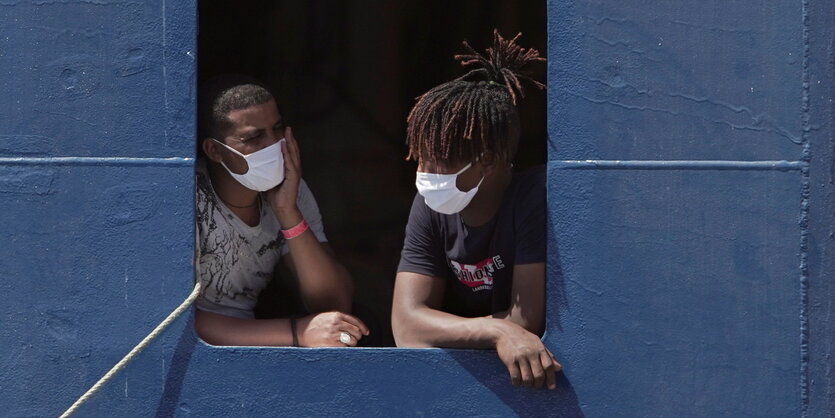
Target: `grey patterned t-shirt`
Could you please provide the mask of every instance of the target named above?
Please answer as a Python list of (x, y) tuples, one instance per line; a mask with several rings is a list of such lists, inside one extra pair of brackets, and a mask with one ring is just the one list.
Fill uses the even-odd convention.
[[(197, 273), (202, 283), (201, 293), (196, 304), (198, 309), (240, 318), (253, 318), (253, 310), (259, 294), (269, 282), (280, 257), (288, 253), (289, 249), (280, 232), (282, 228), (263, 195), (259, 195), (261, 212), (260, 223), (252, 228), (239, 218), (217, 197), (213, 189), (204, 160), (198, 159), (196, 166), (196, 197)], [(320, 213), (316, 201), (303, 179), (299, 186), (297, 204), (310, 228), (320, 242), (326, 242)], [(284, 226), (289, 229), (293, 225)]]

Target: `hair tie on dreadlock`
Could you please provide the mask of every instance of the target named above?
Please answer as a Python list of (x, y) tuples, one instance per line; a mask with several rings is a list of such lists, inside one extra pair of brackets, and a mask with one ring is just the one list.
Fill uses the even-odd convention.
[(513, 105), (517, 105), (517, 97), (524, 98), (524, 90), (521, 81), (529, 82), (539, 89), (543, 89), (545, 85), (533, 79), (521, 69), (530, 62), (545, 61), (544, 57), (540, 57), (538, 49), (527, 49), (520, 46), (515, 42), (522, 36), (521, 32), (509, 40), (502, 37), (495, 28), (493, 34), (493, 46), (486, 49), (484, 54), (478, 53), (466, 40), (462, 44), (469, 53), (453, 56), (464, 66), (479, 66), (458, 79), (472, 80), (480, 77), (487, 81), (503, 81), (511, 97)]
[(482, 54), (473, 49), (466, 41), (462, 44), (469, 54), (454, 56), (462, 65), (476, 67), (463, 76), (435, 87), (418, 97), (407, 119), (407, 142), (409, 149), (408, 159), (435, 161), (467, 162), (479, 158), (509, 162), (513, 155), (519, 134), (519, 116), (516, 108), (517, 98), (524, 98), (523, 80), (541, 89), (546, 86), (521, 71), (528, 63), (544, 61), (537, 50), (524, 48), (515, 43), (522, 33), (508, 40), (494, 30), (493, 45)]

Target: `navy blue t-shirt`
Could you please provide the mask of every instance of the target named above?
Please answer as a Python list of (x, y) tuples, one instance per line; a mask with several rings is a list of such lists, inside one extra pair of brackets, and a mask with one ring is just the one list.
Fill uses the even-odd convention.
[(406, 236), (397, 272), (411, 272), (445, 279), (446, 285), (442, 310), (459, 316), (470, 317), (484, 316), (509, 309), (513, 268), (517, 264), (541, 263), (545, 261), (546, 212), (545, 166), (539, 166), (520, 174), (514, 174), (511, 183), (506, 190), (499, 210), (492, 220), (481, 226), (473, 227), (465, 225), (459, 214), (447, 215), (441, 214), (429, 208), (420, 194), (415, 197), (406, 229)]

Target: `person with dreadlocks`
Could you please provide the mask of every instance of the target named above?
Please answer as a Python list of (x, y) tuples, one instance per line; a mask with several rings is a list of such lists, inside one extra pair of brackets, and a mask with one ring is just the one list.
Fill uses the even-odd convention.
[(539, 388), (544, 385), (551, 389), (556, 387), (556, 373), (562, 368), (539, 338), (544, 329), (545, 241), (545, 172), (542, 166), (520, 174), (512, 172), (512, 162), (518, 147), (520, 131), (517, 101), (524, 97), (523, 80), (541, 89), (545, 86), (520, 71), (527, 64), (544, 60), (535, 49), (523, 49), (516, 42), (520, 35), (508, 40), (495, 31), (493, 45), (483, 56), (464, 41), (468, 54), (454, 56), (462, 65), (476, 67), (463, 76), (435, 87), (418, 98), (407, 119), (408, 158), (418, 161), (416, 180), (417, 191), (406, 228), (406, 236), (396, 277), (392, 311), (392, 328), (397, 345), (403, 347), (449, 347), (494, 349), (508, 370), (514, 385)]

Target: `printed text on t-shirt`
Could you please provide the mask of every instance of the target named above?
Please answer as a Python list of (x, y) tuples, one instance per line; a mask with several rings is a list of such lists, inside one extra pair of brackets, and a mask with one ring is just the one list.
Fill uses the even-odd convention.
[(453, 260), (449, 260), (451, 268), (460, 282), (469, 287), (474, 291), (489, 290), (493, 288), (493, 273), (505, 267), (499, 254), (495, 256), (486, 258), (476, 264), (467, 264), (458, 262)]

